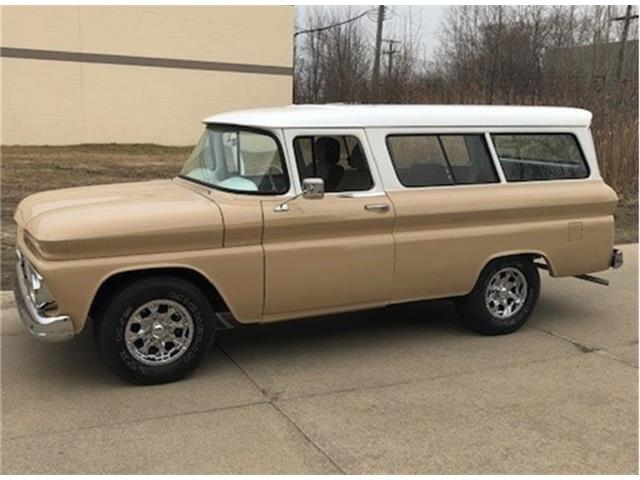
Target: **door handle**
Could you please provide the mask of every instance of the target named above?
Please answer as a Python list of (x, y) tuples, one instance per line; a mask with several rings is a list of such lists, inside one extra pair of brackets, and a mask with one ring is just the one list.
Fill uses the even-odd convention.
[(368, 204), (364, 206), (364, 209), (368, 211), (377, 211), (384, 212), (388, 211), (390, 207), (389, 204), (383, 203), (378, 203), (376, 204)]

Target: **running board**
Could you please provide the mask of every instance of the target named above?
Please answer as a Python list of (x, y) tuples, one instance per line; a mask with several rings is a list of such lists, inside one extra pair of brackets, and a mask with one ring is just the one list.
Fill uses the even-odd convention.
[[(573, 276), (575, 278), (590, 282), (605, 286), (609, 286), (610, 282), (608, 280), (598, 277), (592, 275), (584, 274)], [(534, 262), (534, 265), (538, 268), (544, 270), (549, 270), (547, 266), (543, 264)]]

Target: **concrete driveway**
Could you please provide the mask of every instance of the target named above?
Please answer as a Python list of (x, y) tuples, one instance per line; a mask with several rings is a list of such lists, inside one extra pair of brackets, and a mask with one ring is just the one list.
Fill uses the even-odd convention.
[(566, 473), (638, 473), (638, 298), (637, 245), (624, 246), (626, 264), (622, 270), (607, 272), (610, 288), (571, 279), (543, 279), (543, 292), (536, 314), (522, 330), (510, 336), (484, 337), (468, 332), (459, 324), (450, 302), (430, 302), (360, 313), (221, 332), (214, 350), (198, 371), (185, 381), (162, 386), (132, 387), (121, 382), (104, 367), (94, 350), (91, 334), (83, 334), (67, 344), (44, 345), (26, 335), (9, 301), (2, 312), (2, 459), (2, 473)]

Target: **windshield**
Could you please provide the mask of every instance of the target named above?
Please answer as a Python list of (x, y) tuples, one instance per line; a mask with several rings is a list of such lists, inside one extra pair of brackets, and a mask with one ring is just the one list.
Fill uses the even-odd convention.
[(229, 126), (208, 126), (180, 173), (181, 177), (203, 183), (218, 189), (251, 194), (285, 194), (289, 188), (289, 181), (281, 151), (274, 136), (252, 130)]

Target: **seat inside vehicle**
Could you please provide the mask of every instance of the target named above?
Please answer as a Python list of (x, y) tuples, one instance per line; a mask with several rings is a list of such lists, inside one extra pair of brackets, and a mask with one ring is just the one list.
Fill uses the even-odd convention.
[(348, 154), (348, 167), (345, 171), (341, 182), (339, 186), (342, 191), (363, 191), (371, 189), (373, 185), (370, 173), (368, 168), (367, 161), (365, 157), (360, 144), (356, 143), (353, 147), (350, 154)]
[(294, 146), (301, 182), (304, 178), (315, 177), (323, 178), (325, 184), (325, 191), (329, 193), (334, 192), (367, 191), (373, 187), (373, 182), (365, 155), (357, 138), (352, 136), (321, 136), (317, 137), (300, 137), (295, 140)]
[(337, 187), (341, 182), (344, 172), (344, 167), (339, 165), (341, 153), (341, 149), (339, 141), (332, 137), (321, 137), (315, 143), (315, 153), (314, 157), (315, 161), (317, 176), (323, 179), (325, 183), (325, 191), (337, 191)]

